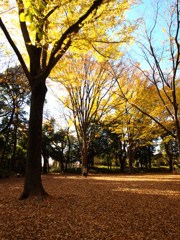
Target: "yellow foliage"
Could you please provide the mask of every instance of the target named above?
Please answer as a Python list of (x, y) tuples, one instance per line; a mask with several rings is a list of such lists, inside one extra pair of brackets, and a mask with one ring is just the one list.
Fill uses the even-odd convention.
[[(131, 5), (137, 1), (129, 0), (106, 0), (90, 14), (79, 25), (80, 30), (75, 30), (66, 35), (61, 48), (57, 55), (61, 53), (69, 40), (72, 42), (69, 49), (72, 53), (74, 55), (83, 53), (90, 49), (96, 56), (98, 60), (103, 61), (103, 57), (108, 58), (110, 57), (117, 58), (122, 54), (119, 47), (123, 44), (131, 41), (131, 34), (135, 27), (127, 24), (125, 24), (125, 12), (130, 9)], [(21, 22), (25, 22), (27, 27), (31, 42), (26, 44), (31, 44), (41, 48), (47, 47), (48, 55), (49, 56), (51, 52), (56, 46), (59, 40), (75, 23), (79, 21), (84, 14), (88, 11), (94, 2), (94, 0), (85, 1), (79, 0), (71, 0), (73, 1), (65, 0), (48, 0), (44, 1), (40, 0), (17, 0), (17, 6), (19, 9), (19, 17)]]

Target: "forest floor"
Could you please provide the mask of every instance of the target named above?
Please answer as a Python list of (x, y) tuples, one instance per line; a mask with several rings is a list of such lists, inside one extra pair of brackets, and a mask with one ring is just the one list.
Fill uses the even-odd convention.
[(12, 177), (8, 179), (0, 179), (0, 240), (62, 240), (66, 239), (71, 240), (136, 240), (140, 239), (145, 240), (180, 240), (180, 175), (162, 174), (120, 175), (92, 175), (85, 178), (81, 176), (64, 176), (56, 174), (52, 175), (42, 176), (43, 184), (46, 190), (51, 196), (42, 202), (36, 199), (24, 200), (17, 200), (23, 188), (23, 178)]

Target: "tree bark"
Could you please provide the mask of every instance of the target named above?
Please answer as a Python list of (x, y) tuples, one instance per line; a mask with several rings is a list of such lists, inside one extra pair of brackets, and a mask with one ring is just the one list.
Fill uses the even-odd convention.
[(148, 157), (147, 155), (148, 160), (148, 164), (150, 171), (152, 167), (151, 160), (151, 150), (149, 145), (148, 148)]
[(8, 131), (6, 133), (5, 140), (3, 142), (2, 152), (0, 157), (0, 161), (1, 165), (0, 166), (3, 167), (9, 167), (7, 164), (6, 160), (5, 162), (5, 156), (8, 142), (9, 138), (10, 131), (8, 128)]
[(42, 123), (43, 109), (45, 98), (45, 97), (47, 90), (45, 83), (45, 80), (40, 79), (36, 79), (32, 87), (31, 100), (30, 114), (29, 125), (29, 130), (28, 149), (28, 153), (27, 157), (25, 177), (24, 188), (22, 195), (21, 194), (20, 199), (24, 199), (29, 197), (32, 196), (38, 196), (42, 198), (48, 195), (44, 189), (41, 180), (41, 174), (42, 170), (41, 157), (42, 135)]
[(168, 157), (169, 159), (168, 163), (169, 161), (169, 170), (172, 174), (173, 172), (173, 168), (174, 170), (173, 163), (173, 158), (172, 154), (169, 149), (168, 143), (163, 144), (165, 145), (165, 149)]
[(134, 152), (132, 144), (130, 144), (128, 148), (128, 153), (127, 151), (129, 163), (129, 172), (132, 173), (133, 171), (133, 166), (134, 156), (135, 152)]
[(177, 138), (176, 136), (177, 141), (179, 154), (177, 159), (180, 163), (180, 124), (178, 118), (176, 121), (176, 130)]
[(82, 160), (82, 175), (86, 177), (87, 177), (88, 173), (88, 150), (86, 138), (83, 138), (82, 149), (81, 148)]
[(48, 159), (50, 159), (45, 155), (47, 154), (43, 154), (43, 156), (44, 162), (42, 172), (43, 170), (43, 174), (48, 174), (49, 168), (49, 163)]
[(11, 158), (11, 166), (10, 167), (12, 171), (15, 171), (15, 158), (17, 146), (17, 129), (18, 131), (17, 126), (15, 123), (14, 128), (14, 135), (13, 148), (13, 152)]
[(120, 159), (120, 171), (123, 172), (125, 171), (125, 164), (126, 156), (120, 156), (119, 161)]

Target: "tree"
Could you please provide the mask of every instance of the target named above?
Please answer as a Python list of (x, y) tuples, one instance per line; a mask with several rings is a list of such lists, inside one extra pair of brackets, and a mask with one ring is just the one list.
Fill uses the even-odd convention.
[(141, 51), (141, 55), (145, 61), (148, 69), (136, 62), (134, 65), (145, 77), (149, 81), (149, 85), (153, 86), (154, 92), (156, 92), (159, 98), (159, 103), (161, 107), (166, 115), (166, 120), (168, 119), (174, 126), (170, 129), (161, 121), (160, 121), (150, 113), (143, 108), (137, 104), (133, 104), (137, 108), (142, 112), (150, 117), (162, 128), (166, 131), (166, 135), (170, 135), (177, 141), (180, 155), (180, 121), (179, 117), (180, 113), (179, 103), (180, 87), (179, 83), (180, 49), (180, 5), (179, 0), (174, 0), (165, 3), (162, 5), (159, 0), (155, 2), (155, 16), (152, 23), (146, 23), (146, 20), (144, 20), (144, 26), (145, 30), (142, 39), (137, 39), (138, 47), (139, 45)]
[(7, 162), (6, 163), (11, 170), (16, 171), (15, 165), (15, 160), (17, 143), (20, 138), (24, 128), (26, 128), (26, 122), (27, 124), (25, 107), (27, 107), (28, 101), (29, 90), (27, 80), (24, 75), (21, 66), (17, 66), (12, 68), (9, 68), (4, 72), (0, 75), (0, 89), (2, 94), (0, 97), (1, 106), (0, 113), (0, 134), (2, 134), (4, 141), (2, 153), (0, 156), (0, 167), (3, 162)]
[(114, 101), (120, 103), (115, 106), (113, 114), (110, 120), (112, 122), (111, 127), (115, 133), (122, 135), (121, 139), (125, 144), (127, 152), (127, 156), (129, 163), (129, 170), (132, 171), (133, 167), (134, 158), (136, 151), (140, 146), (144, 146), (149, 145), (153, 138), (156, 138), (157, 134), (162, 133), (154, 125), (153, 120), (133, 106), (143, 106), (147, 111), (152, 113), (154, 111), (156, 117), (160, 117), (160, 111), (157, 111), (158, 102), (156, 102), (157, 98), (157, 95), (152, 95), (152, 89), (148, 84), (147, 86), (147, 81), (143, 81), (142, 74), (139, 74), (136, 69), (128, 67), (122, 62), (116, 63), (111, 65), (112, 69), (112, 73), (116, 82), (113, 90), (114, 94)]
[(69, 132), (69, 129), (63, 129), (61, 128), (57, 130), (55, 130), (55, 119), (51, 118), (52, 119), (46, 120), (43, 124), (43, 138), (42, 151), (42, 155), (44, 160), (43, 169), (43, 173), (48, 173), (49, 161), (48, 161), (50, 157), (54, 160), (60, 163), (60, 171), (62, 172), (66, 171), (67, 173), (67, 163), (69, 162), (70, 158), (71, 145), (73, 144), (73, 140), (72, 137)]
[(49, 158), (51, 157), (52, 147), (51, 145), (53, 141), (54, 131), (54, 127), (55, 119), (52, 118), (47, 120), (43, 123), (43, 127), (42, 131), (43, 133), (42, 150), (42, 154), (44, 162), (43, 165), (43, 170), (42, 170), (44, 174), (46, 174), (48, 173), (49, 163)]
[(52, 145), (52, 149), (51, 156), (52, 158), (60, 163), (60, 170), (63, 174), (65, 167), (65, 161), (64, 152), (68, 142), (67, 139), (68, 132), (64, 129), (59, 129), (58, 131), (54, 133)]
[(121, 131), (122, 136), (122, 140), (124, 143), (126, 147), (127, 151), (127, 156), (129, 164), (129, 171), (132, 172), (133, 168), (133, 164), (136, 152), (141, 146), (146, 146), (152, 140), (153, 136), (153, 132), (152, 121), (136, 109), (132, 108), (131, 106), (126, 104), (125, 106), (124, 113), (119, 122), (114, 130), (115, 132), (120, 133)]
[(143, 165), (145, 165), (147, 170), (148, 166), (150, 170), (151, 168), (151, 157), (152, 157), (154, 152), (154, 148), (153, 145), (147, 145), (143, 146), (139, 146), (136, 151), (135, 155), (135, 159), (139, 161), (140, 165), (141, 172), (143, 169)]
[(178, 162), (175, 160), (177, 160), (179, 155), (179, 151), (177, 141), (175, 141), (175, 139), (170, 135), (166, 133), (161, 136), (162, 140), (161, 145), (161, 151), (162, 153), (169, 165), (169, 169), (173, 174), (174, 170), (174, 164)]
[[(29, 125), (28, 151), (24, 189), (20, 199), (28, 198), (30, 196), (48, 196), (41, 182), (41, 156), (42, 134), (42, 118), (44, 102), (47, 90), (46, 85), (46, 80), (51, 71), (69, 48), (74, 52), (78, 49), (86, 49), (91, 46), (98, 51), (106, 50), (105, 46), (109, 43), (114, 35), (113, 33), (111, 38), (107, 30), (111, 28), (116, 34), (115, 27), (119, 24), (118, 31), (123, 33), (118, 37), (116, 42), (126, 41), (129, 37), (129, 32), (132, 31), (132, 27), (122, 26), (122, 22), (125, 17), (124, 13), (130, 6), (133, 2), (125, 0), (120, 1), (112, 0), (97, 0), (85, 2), (81, 1), (76, 1), (76, 3), (69, 1), (50, 1), (52, 0), (41, 1), (37, 0), (31, 1), (16, 0), (17, 4), (21, 34), (23, 38), (26, 49), (26, 60), (23, 56), (21, 49), (21, 45), (19, 47), (14, 42), (11, 35), (3, 21), (3, 17), (0, 18), (0, 25), (3, 32), (18, 58), (29, 82), (31, 90), (31, 100)], [(106, 56), (106, 51), (103, 52)], [(4, 15), (9, 14), (5, 12)]]
[(126, 154), (124, 141), (123, 143), (122, 139), (122, 135), (115, 132), (113, 127), (114, 125), (114, 123), (109, 123), (108, 126), (101, 124), (101, 128), (100, 126), (99, 129), (93, 141), (93, 145), (94, 151), (96, 156), (106, 160), (107, 166), (108, 164), (108, 169), (110, 169), (112, 164), (112, 161), (115, 160), (116, 164), (116, 166), (120, 165), (120, 168), (123, 173), (125, 169), (125, 160)]
[[(147, 122), (148, 118), (151, 123), (147, 123), (146, 127), (143, 134), (148, 140), (152, 141), (151, 134), (155, 138), (160, 136), (163, 140), (164, 137), (171, 136), (171, 140), (176, 138), (176, 130), (172, 116), (173, 110), (173, 106), (169, 101), (171, 93), (166, 86), (157, 90), (158, 83), (157, 86), (148, 80), (150, 79), (137, 69), (140, 68), (138, 62), (136, 66), (128, 67), (124, 63), (120, 62), (112, 65), (112, 67), (118, 88), (115, 92), (117, 98), (121, 99), (127, 103), (130, 106), (143, 115)], [(178, 84), (176, 87), (176, 91), (177, 97), (179, 90)], [(177, 104), (179, 101), (178, 97), (177, 98)], [(148, 74), (147, 70), (145, 74)]]
[(64, 100), (64, 104), (72, 111), (73, 117), (72, 121), (73, 121), (76, 131), (80, 146), (82, 158), (82, 171), (87, 175), (88, 161), (88, 155), (89, 149), (96, 132), (95, 126), (100, 122), (104, 115), (108, 113), (112, 108), (110, 104), (111, 96), (111, 91), (114, 81), (111, 77), (109, 72), (110, 70), (109, 65), (107, 61), (99, 63), (89, 55), (85, 55), (82, 59), (76, 59), (69, 55), (69, 59), (64, 64), (68, 67), (64, 71), (56, 72), (56, 76), (63, 85), (67, 91), (67, 95)]
[(11, 125), (13, 121), (14, 117), (18, 115), (20, 109), (22, 110), (28, 102), (28, 97), (29, 91), (27, 79), (26, 79), (22, 69), (20, 66), (14, 66), (16, 67), (5, 69), (7, 70), (0, 74), (0, 92), (1, 90), (0, 103), (1, 108), (0, 111), (0, 133), (3, 133), (7, 131), (7, 130)]

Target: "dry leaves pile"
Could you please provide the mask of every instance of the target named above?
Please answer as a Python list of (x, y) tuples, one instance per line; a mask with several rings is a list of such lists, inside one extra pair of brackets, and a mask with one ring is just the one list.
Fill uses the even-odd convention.
[(41, 202), (34, 199), (22, 201), (18, 201), (23, 185), (23, 178), (0, 179), (0, 240), (62, 240), (66, 239), (73, 240), (132, 240), (140, 239), (147, 240), (180, 240), (180, 175), (151, 175), (117, 175), (113, 176), (109, 175), (93, 175), (86, 178), (79, 176), (67, 176), (53, 175), (43, 176), (43, 184), (51, 197)]

